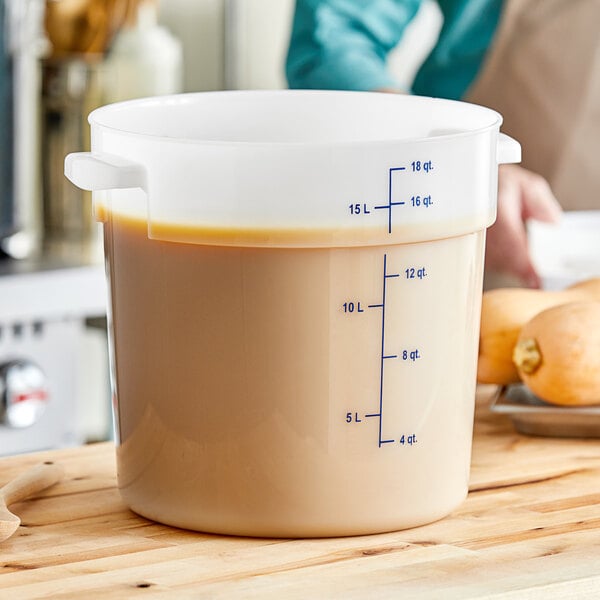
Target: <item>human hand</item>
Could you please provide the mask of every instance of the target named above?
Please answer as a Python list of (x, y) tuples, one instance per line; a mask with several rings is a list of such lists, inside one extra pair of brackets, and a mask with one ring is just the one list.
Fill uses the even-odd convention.
[(540, 288), (540, 279), (533, 266), (529, 252), (525, 224), (526, 220), (531, 219), (547, 222), (558, 222), (562, 211), (546, 180), (542, 177), (517, 165), (508, 164), (499, 166), (497, 221), (488, 229), (485, 262), (488, 270), (507, 273), (516, 277), (528, 287)]

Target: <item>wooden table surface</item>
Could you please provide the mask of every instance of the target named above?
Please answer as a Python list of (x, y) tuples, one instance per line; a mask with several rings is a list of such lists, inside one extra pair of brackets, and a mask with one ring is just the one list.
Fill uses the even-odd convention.
[(303, 540), (250, 539), (200, 534), (156, 524), (131, 513), (120, 499), (115, 480), (114, 447), (109, 443), (0, 459), (0, 485), (41, 460), (59, 460), (66, 468), (66, 479), (35, 498), (12, 507), (22, 518), (22, 525), (16, 534), (0, 546), (0, 599), (49, 598), (136, 598), (141, 597), (212, 598), (438, 598), (442, 599), (493, 598), (600, 598), (600, 441), (519, 436), (507, 418), (490, 413), (487, 407), (488, 387), (479, 390), (469, 499), (455, 512), (441, 521), (411, 530), (361, 537)]

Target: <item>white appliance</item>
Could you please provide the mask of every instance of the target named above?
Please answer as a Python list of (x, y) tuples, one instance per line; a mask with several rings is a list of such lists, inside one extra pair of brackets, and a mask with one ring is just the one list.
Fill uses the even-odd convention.
[(0, 456), (75, 445), (86, 442), (85, 417), (82, 413), (87, 402), (93, 403), (94, 396), (105, 394), (101, 377), (106, 365), (97, 362), (88, 372), (99, 374), (86, 377), (85, 361), (89, 354), (86, 335), (86, 320), (92, 317), (103, 317), (106, 313), (106, 290), (103, 265), (82, 265), (51, 262), (47, 259), (19, 261), (6, 258), (0, 261)]

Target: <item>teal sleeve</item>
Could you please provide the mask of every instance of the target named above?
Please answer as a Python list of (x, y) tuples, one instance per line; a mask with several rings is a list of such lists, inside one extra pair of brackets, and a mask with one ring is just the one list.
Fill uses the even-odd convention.
[(436, 96), (453, 99), (461, 99), (477, 77), (497, 29), (504, 1), (500, 0), (437, 0), (443, 14), (443, 25), (436, 44), (418, 72), (412, 86), (412, 92), (418, 95)]
[(399, 88), (398, 84), (386, 69), (386, 55), (398, 44), (406, 28), (417, 12), (422, 0), (297, 0), (286, 62), (286, 75), (290, 88), (319, 89), (370, 90), (385, 88)]

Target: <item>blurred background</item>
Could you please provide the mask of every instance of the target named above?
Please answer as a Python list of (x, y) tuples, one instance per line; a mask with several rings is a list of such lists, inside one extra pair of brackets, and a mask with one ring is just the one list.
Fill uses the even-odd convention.
[[(294, 4), (294, 0), (45, 0), (0, 0), (0, 456), (108, 439), (112, 434), (106, 331), (106, 301), (101, 232), (93, 218), (89, 194), (72, 186), (63, 175), (63, 158), (70, 152), (89, 150), (88, 113), (106, 103), (144, 96), (228, 89), (274, 89), (286, 87), (283, 68)], [(434, 41), (442, 21), (436, 4), (427, 1), (391, 60), (397, 76), (407, 84)]]

